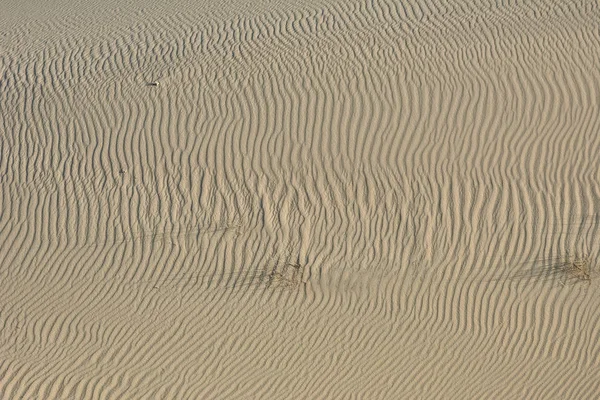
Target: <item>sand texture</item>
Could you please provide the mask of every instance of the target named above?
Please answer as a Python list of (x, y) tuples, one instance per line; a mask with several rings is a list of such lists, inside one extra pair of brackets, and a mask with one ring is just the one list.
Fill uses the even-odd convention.
[(104, 3), (27, 0), (21, 8), (11, 0), (10, 15), (0, 17), (0, 399), (600, 399), (600, 7), (592, 0), (472, 1), (448, 0), (207, 3), (177, 0), (171, 5), (149, 0)]

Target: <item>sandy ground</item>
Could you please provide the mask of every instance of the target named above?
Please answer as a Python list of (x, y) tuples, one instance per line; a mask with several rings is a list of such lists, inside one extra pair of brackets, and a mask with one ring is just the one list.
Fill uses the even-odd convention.
[(600, 276), (596, 268), (600, 253), (600, 5), (594, 1), (510, 1), (230, 2), (226, 3), (138, 0), (132, 2), (10, 0), (0, 19), (0, 399), (600, 399)]

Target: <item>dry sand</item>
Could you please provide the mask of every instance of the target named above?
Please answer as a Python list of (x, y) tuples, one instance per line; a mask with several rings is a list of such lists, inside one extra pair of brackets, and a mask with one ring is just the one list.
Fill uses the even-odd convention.
[(600, 254), (600, 4), (595, 0), (484, 1), (260, 2), (203, 3), (179, 0), (165, 5), (153, 0), (129, 2), (6, 0), (0, 23), (0, 399), (600, 399), (600, 279), (595, 270)]

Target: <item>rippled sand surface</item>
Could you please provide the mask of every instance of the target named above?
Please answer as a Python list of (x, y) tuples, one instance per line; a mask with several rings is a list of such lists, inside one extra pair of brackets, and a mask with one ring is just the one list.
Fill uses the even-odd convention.
[(178, 0), (171, 5), (153, 1), (77, 3), (8, 0), (10, 12), (0, 19), (0, 399), (591, 399), (600, 397), (600, 155), (600, 5), (594, 1), (416, 1), (269, 2), (212, 4)]

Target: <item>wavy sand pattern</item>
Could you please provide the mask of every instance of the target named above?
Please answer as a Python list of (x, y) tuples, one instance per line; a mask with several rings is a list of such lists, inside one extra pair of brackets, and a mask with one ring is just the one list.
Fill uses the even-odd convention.
[(447, 399), (596, 398), (600, 396), (600, 300), (594, 266), (600, 255), (600, 5), (592, 1), (425, 2), (412, 0), (264, 6), (208, 16), (198, 5), (168, 13), (131, 9), (57, 16), (5, 25), (0, 41), (0, 399), (375, 399), (414, 398)]

